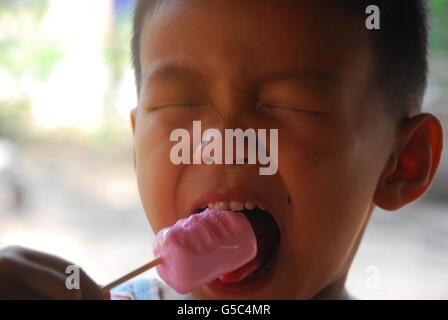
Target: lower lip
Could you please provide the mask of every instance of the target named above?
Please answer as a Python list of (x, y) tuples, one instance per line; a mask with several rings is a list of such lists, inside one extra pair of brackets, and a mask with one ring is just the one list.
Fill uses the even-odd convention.
[(272, 277), (274, 273), (275, 266), (279, 252), (277, 252), (275, 258), (274, 256), (273, 261), (269, 262), (270, 265), (266, 271), (261, 275), (253, 279), (249, 280), (244, 280), (239, 282), (233, 283), (226, 283), (221, 281), (217, 279), (206, 285), (208, 288), (217, 293), (226, 294), (249, 294), (255, 292), (267, 284)]

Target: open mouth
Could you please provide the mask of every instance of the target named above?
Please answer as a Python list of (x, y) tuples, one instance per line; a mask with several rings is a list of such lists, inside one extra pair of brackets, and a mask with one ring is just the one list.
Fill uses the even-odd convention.
[(251, 224), (257, 240), (257, 255), (252, 260), (236, 270), (223, 275), (211, 283), (210, 286), (215, 289), (223, 289), (236, 290), (260, 279), (270, 270), (274, 263), (280, 242), (280, 230), (273, 216), (266, 210), (250, 202), (232, 202), (228, 205), (223, 201), (218, 203), (212, 203), (207, 206), (201, 207), (194, 212), (195, 214), (200, 213), (208, 208), (224, 210), (229, 210), (245, 214)]

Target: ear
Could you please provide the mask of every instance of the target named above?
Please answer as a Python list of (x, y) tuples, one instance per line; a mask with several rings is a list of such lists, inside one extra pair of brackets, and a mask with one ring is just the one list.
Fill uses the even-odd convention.
[(407, 118), (404, 123), (400, 126), (400, 131), (394, 151), (381, 177), (374, 195), (374, 203), (378, 206), (386, 210), (396, 210), (417, 199), (423, 195), (429, 188), (432, 182), (439, 164), (442, 150), (443, 140), (443, 131), (439, 120), (431, 114), (419, 114), (411, 118)]
[(133, 133), (134, 137), (135, 135), (136, 124), (137, 116), (137, 112), (138, 108), (136, 107), (132, 109), (130, 115), (131, 124)]
[[(133, 135), (135, 138), (136, 124), (137, 116), (137, 112), (138, 108), (136, 107), (131, 110), (130, 117), (132, 129)], [(135, 145), (133, 149), (134, 168), (135, 170), (136, 168), (136, 162)]]

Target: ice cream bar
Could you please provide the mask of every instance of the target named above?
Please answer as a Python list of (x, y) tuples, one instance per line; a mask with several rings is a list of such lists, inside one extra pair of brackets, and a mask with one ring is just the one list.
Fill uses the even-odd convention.
[(157, 271), (160, 277), (175, 290), (182, 294), (188, 293), (193, 289), (209, 283), (224, 274), (234, 271), (252, 260), (257, 255), (257, 241), (250, 223), (244, 214), (238, 212), (207, 209), (204, 212), (192, 215), (187, 218), (179, 220), (176, 224), (161, 230), (156, 237), (153, 248), (154, 256), (162, 258), (162, 263), (157, 266)]

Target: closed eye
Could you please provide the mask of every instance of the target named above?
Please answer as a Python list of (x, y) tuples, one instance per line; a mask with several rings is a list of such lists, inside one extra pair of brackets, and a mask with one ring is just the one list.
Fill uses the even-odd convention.
[(296, 107), (281, 105), (267, 104), (265, 104), (261, 106), (261, 110), (262, 109), (266, 107), (271, 108), (277, 108), (281, 110), (291, 111), (298, 112), (304, 112), (314, 114), (322, 114), (327, 113), (326, 111), (322, 111), (313, 109), (308, 109)]
[(205, 104), (197, 103), (186, 103), (184, 104), (171, 104), (159, 106), (149, 106), (148, 109), (150, 111), (155, 111), (168, 108), (177, 107), (201, 107), (205, 106)]

